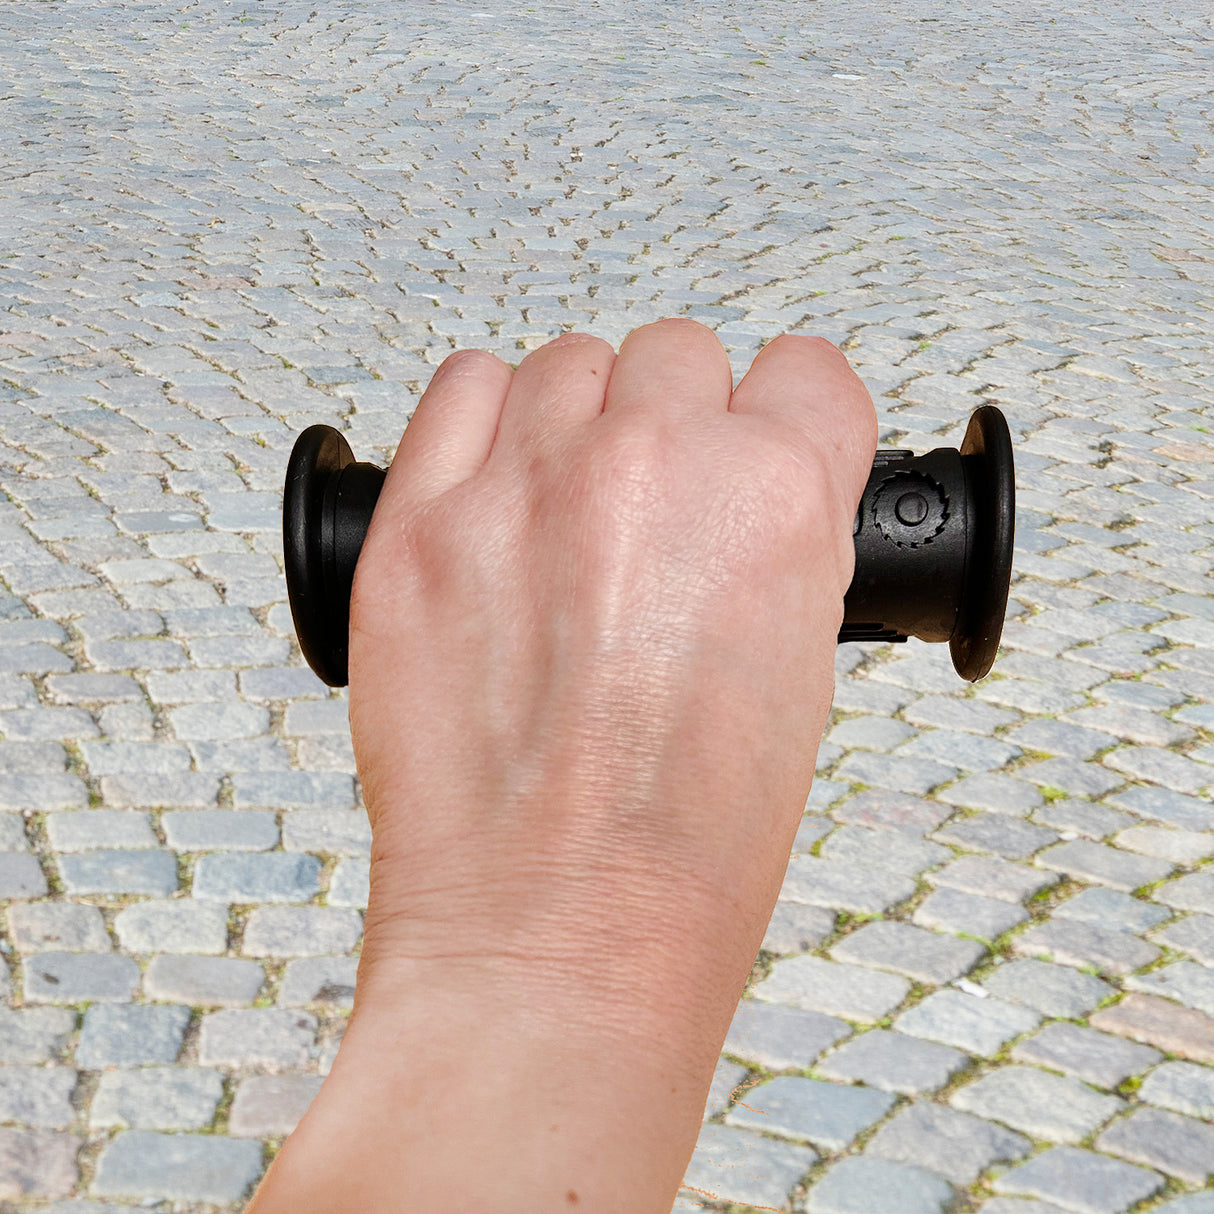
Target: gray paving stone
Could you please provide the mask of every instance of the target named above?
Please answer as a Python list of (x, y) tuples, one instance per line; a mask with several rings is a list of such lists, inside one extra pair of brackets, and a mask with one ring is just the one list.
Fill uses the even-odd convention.
[(1004, 964), (988, 976), (982, 984), (990, 993), (1031, 1008), (1048, 1017), (1072, 1019), (1082, 1018), (1116, 989), (1097, 977), (1058, 965), (1032, 959), (1023, 959)]
[(0, 1127), (0, 1199), (19, 1199), (25, 1197), (60, 1198), (70, 1193), (80, 1178), (76, 1158), (82, 1142), (78, 1137), (65, 1133)]
[(1080, 1025), (1068, 1023), (1050, 1023), (1032, 1037), (1017, 1044), (1010, 1055), (1016, 1061), (1057, 1070), (1102, 1088), (1114, 1089), (1128, 1078), (1142, 1073), (1162, 1059), (1162, 1054), (1148, 1046), (1136, 1044)]
[(1029, 1031), (1040, 1023), (1040, 1015), (1026, 1008), (993, 997), (982, 998), (962, 991), (949, 989), (935, 992), (894, 1020), (894, 1027), (900, 1032), (960, 1049), (984, 1057), (992, 1057), (1011, 1039)]
[(1191, 867), (1214, 855), (1214, 834), (1163, 827), (1136, 826), (1119, 832), (1113, 840), (1116, 846), (1165, 860), (1175, 865)]
[(917, 888), (914, 879), (888, 869), (871, 867), (858, 863), (828, 860), (809, 855), (800, 855), (790, 858), (780, 896), (781, 900), (862, 914), (880, 914), (912, 896)]
[(1119, 829), (1130, 826), (1135, 820), (1132, 816), (1094, 803), (1073, 798), (1067, 798), (1046, 803), (1032, 813), (1033, 819), (1043, 825), (1064, 832), (1070, 832), (1095, 840), (1103, 839)]
[(352, 1007), (358, 959), (354, 957), (325, 956), (300, 958), (287, 964), (277, 1002), (282, 1007), (302, 1006), (317, 1003), (340, 1007)]
[(1156, 1169), (1192, 1185), (1205, 1185), (1214, 1169), (1214, 1126), (1174, 1113), (1152, 1108), (1141, 1108), (1109, 1126), (1094, 1143), (1098, 1150)]
[(1214, 810), (1208, 798), (1190, 796), (1167, 789), (1148, 785), (1139, 785), (1122, 790), (1107, 798), (1110, 804), (1129, 811), (1139, 817), (1188, 830), (1201, 831), (1214, 829)]
[(362, 918), (356, 910), (327, 907), (285, 907), (258, 907), (250, 915), (246, 925), (241, 948), (244, 955), (252, 957), (293, 957), (345, 953), (355, 946), (362, 932)]
[(236, 808), (305, 809), (314, 808), (334, 810), (354, 808), (353, 778), (342, 772), (285, 771), (281, 772), (239, 772), (232, 777), (233, 803)]
[(102, 1149), (91, 1191), (101, 1197), (151, 1198), (224, 1204), (241, 1200), (262, 1172), (261, 1143), (208, 1135), (162, 1134), (130, 1130), (121, 1132)]
[(1141, 1100), (1185, 1115), (1210, 1121), (1214, 1119), (1214, 1069), (1184, 1061), (1167, 1061), (1151, 1072), (1144, 1081), (1138, 1093)]
[(0, 901), (16, 899), (37, 898), (45, 896), (48, 891), (46, 878), (36, 857), (22, 852), (0, 852)]
[(183, 955), (165, 955), (153, 958), (146, 970), (143, 983), (145, 995), (150, 999), (184, 1004), (190, 1006), (242, 1006), (253, 1002), (258, 997), (265, 980), (265, 972), (256, 961), (222, 957)]
[(969, 1058), (959, 1051), (939, 1044), (880, 1029), (874, 1029), (857, 1036), (820, 1060), (816, 1069), (820, 1075), (845, 1082), (860, 1082), (882, 1090), (912, 1096), (938, 1089), (969, 1064)]
[(858, 826), (876, 830), (890, 830), (914, 837), (921, 837), (937, 827), (954, 812), (946, 805), (886, 789), (873, 788), (851, 797), (831, 809), (831, 816), (841, 824)]
[(235, 1009), (208, 1013), (202, 1020), (198, 1051), (199, 1062), (204, 1066), (257, 1066), (272, 1070), (297, 1069), (306, 1065), (316, 1037), (317, 1019), (312, 1013), (285, 1009)]
[(1094, 969), (1103, 975), (1125, 975), (1152, 963), (1161, 955), (1160, 950), (1127, 932), (1099, 927), (1090, 923), (1074, 921), (1049, 921), (1035, 925), (1012, 940), (1013, 951), (1019, 956), (1036, 957), (1083, 969)]
[(1055, 918), (1074, 920), (1100, 927), (1134, 933), (1143, 932), (1167, 919), (1169, 912), (1151, 902), (1103, 887), (1089, 887), (1054, 907), (1052, 913)]
[(108, 952), (112, 947), (100, 909), (94, 906), (45, 902), (15, 903), (8, 908), (7, 915), (10, 936), (15, 947), (22, 953), (45, 951)]
[(966, 893), (992, 897), (1011, 902), (1021, 902), (1056, 883), (1057, 876), (1012, 863), (997, 857), (979, 856), (965, 856), (942, 868), (926, 874), (926, 879), (936, 887), (951, 888)]
[(786, 1208), (792, 1190), (817, 1161), (817, 1154), (811, 1147), (765, 1138), (758, 1134), (732, 1127), (708, 1124), (702, 1127), (693, 1156), (683, 1178), (683, 1188), (698, 1197), (710, 1197), (717, 1200), (777, 1209)]
[(0, 1008), (0, 1064), (34, 1064), (50, 1062), (58, 1058), (76, 1026), (76, 1014), (69, 1009), (48, 1007), (33, 1007), (18, 1009)]
[(941, 842), (973, 851), (992, 853), (1009, 860), (1023, 860), (1057, 840), (1057, 833), (1005, 814), (985, 813), (966, 818), (953, 819), (938, 830), (933, 837)]
[(32, 810), (41, 812), (55, 809), (82, 808), (88, 804), (88, 788), (78, 776), (64, 772), (41, 774), (8, 774), (0, 784), (0, 810)]
[(1158, 1191), (1165, 1182), (1157, 1173), (1073, 1147), (1064, 1146), (1053, 1148), (1015, 1167), (992, 1182), (993, 1191), (1000, 1194), (1020, 1194), (1053, 1202), (1076, 1214), (1122, 1214), (1133, 1205)]
[(1016, 1162), (1029, 1153), (1032, 1145), (1028, 1139), (1003, 1127), (931, 1102), (917, 1102), (903, 1109), (871, 1139), (865, 1150), (866, 1156), (923, 1168), (959, 1186), (969, 1186), (995, 1162)]
[(128, 957), (106, 954), (77, 954), (61, 952), (46, 952), (27, 958), (23, 963), (23, 984), (25, 1001), (34, 1003), (129, 1002), (139, 982), (140, 972), (137, 963)]
[(126, 907), (115, 916), (114, 927), (123, 949), (131, 953), (219, 954), (226, 951), (228, 935), (228, 911), (226, 906), (183, 899), (142, 901)]
[(60, 876), (65, 890), (74, 895), (100, 894), (105, 895), (141, 895), (164, 896), (176, 890), (178, 879), (176, 854), (159, 849), (142, 851), (116, 850), (100, 850), (60, 856), (57, 861)]
[[(749, 1071), (747, 1067), (719, 1058), (716, 1065), (702, 1117), (703, 1121), (715, 1117), (724, 1112), (732, 1103), (736, 1089), (748, 1077)], [(322, 1065), (321, 1074), (328, 1074), (323, 1068), (323, 1061), (327, 1047), (322, 1045), (321, 1052)]]
[[(364, 909), (368, 906), (369, 895), (369, 859), (348, 858), (339, 861), (334, 870), (326, 900), (328, 905)], [(790, 913), (794, 925), (803, 922), (802, 916), (794, 911)], [(809, 920), (812, 927), (822, 920)], [(813, 911), (818, 909), (806, 907), (805, 911)], [(777, 920), (773, 914), (773, 924)]]
[(912, 917), (914, 923), (920, 926), (976, 937), (985, 941), (992, 941), (1029, 917), (1027, 912), (1017, 904), (967, 893), (945, 887), (934, 891), (917, 907)]
[(726, 1124), (808, 1142), (820, 1150), (837, 1151), (846, 1149), (858, 1134), (884, 1117), (896, 1103), (893, 1096), (870, 1088), (822, 1082), (814, 1079), (789, 1076), (776, 1078), (748, 1089), (744, 1099), (726, 1112)]
[(990, 772), (970, 776), (938, 791), (936, 796), (949, 804), (1011, 816), (1023, 816), (1043, 804), (1042, 795), (1030, 784), (1006, 773)]
[(77, 1072), (72, 1068), (61, 1066), (7, 1066), (0, 1068), (0, 1120), (45, 1129), (68, 1129), (76, 1118), (70, 1099), (77, 1083)]
[(195, 866), (192, 895), (197, 899), (232, 903), (289, 902), (308, 902), (319, 890), (320, 862), (316, 857), (278, 852), (237, 854), (209, 853), (200, 857)]
[(1156, 882), (1168, 876), (1174, 867), (1167, 861), (1125, 853), (1114, 848), (1084, 840), (1077, 840), (1060, 844), (1038, 854), (1034, 862), (1050, 870), (1064, 873), (1073, 878), (1096, 883), (1129, 893), (1142, 886)]
[(98, 1070), (110, 1067), (173, 1063), (177, 1060), (190, 1017), (189, 1008), (181, 1006), (160, 1006), (128, 1005), (91, 1007), (86, 1011), (76, 1055), (77, 1064), (85, 1070)]
[(899, 976), (871, 971), (861, 967), (839, 964), (812, 956), (801, 956), (775, 961), (768, 977), (755, 986), (752, 993), (758, 999), (818, 1012), (859, 1023), (875, 1024), (900, 1003), (910, 991), (911, 983)]
[(1128, 976), (1124, 981), (1125, 987), (1130, 990), (1172, 999), (1190, 1008), (1214, 1015), (1214, 971), (1207, 967), (1190, 961), (1173, 963), (1145, 973)]
[(920, 1168), (876, 1158), (853, 1156), (835, 1163), (810, 1191), (806, 1208), (809, 1214), (864, 1214), (879, 1209), (890, 1214), (940, 1214), (952, 1204), (955, 1195), (947, 1182)]
[(1184, 1195), (1157, 1207), (1153, 1214), (1214, 1214), (1214, 1190), (1201, 1193)]
[(229, 1117), (230, 1133), (236, 1137), (256, 1137), (285, 1136), (292, 1132), (318, 1092), (322, 1082), (319, 1076), (286, 1074), (270, 1076), (252, 1076), (241, 1081), (232, 1104)]
[(220, 785), (220, 776), (202, 772), (183, 771), (162, 775), (151, 773), (138, 777), (118, 775), (102, 777), (100, 782), (103, 798), (108, 805), (138, 808), (191, 807), (204, 807), (216, 804)]
[(58, 852), (73, 852), (97, 849), (132, 849), (155, 848), (159, 846), (150, 824), (147, 814), (127, 811), (99, 810), (79, 810), (70, 812), (48, 814), (46, 818), (46, 830), (53, 849)]
[(1207, 914), (1214, 914), (1214, 872), (1202, 870), (1165, 883), (1152, 893), (1154, 900), (1176, 910), (1201, 912)]
[(1195, 914), (1173, 923), (1154, 933), (1153, 938), (1169, 948), (1188, 953), (1204, 966), (1214, 968), (1214, 915)]
[(93, 1131), (119, 1128), (185, 1131), (203, 1129), (210, 1125), (223, 1092), (223, 1081), (220, 1072), (203, 1068), (154, 1066), (133, 1070), (112, 1070), (102, 1074), (89, 1110), (89, 1125)]
[(739, 1002), (722, 1051), (774, 1071), (789, 1069), (808, 1069), (825, 1050), (850, 1035), (853, 1029), (846, 1022), (817, 1012), (765, 1003), (752, 999), (744, 999)]
[(185, 810), (164, 813), (161, 820), (167, 842), (174, 850), (186, 852), (209, 851), (264, 851), (275, 847), (279, 840), (279, 830), (274, 813), (245, 810)]
[(1098, 1093), (1074, 1079), (1025, 1066), (1005, 1066), (954, 1092), (949, 1101), (954, 1107), (977, 1116), (994, 1120), (1039, 1139), (1072, 1144), (1080, 1142), (1124, 1108), (1126, 1103), (1119, 1098)]
[(289, 851), (301, 851), (344, 856), (369, 856), (371, 837), (368, 818), (364, 810), (311, 810), (301, 809), (283, 813), (283, 847)]
[(972, 969), (985, 954), (985, 948), (976, 941), (959, 939), (894, 921), (868, 923), (846, 936), (830, 950), (833, 960), (899, 973), (921, 983), (937, 985), (951, 981)]
[[(799, 903), (779, 901), (774, 908), (762, 945), (763, 950), (777, 954), (792, 954), (804, 952), (817, 947), (834, 931), (836, 916), (832, 911)], [(354, 890), (349, 876), (356, 871), (340, 866), (335, 870), (328, 897), (330, 905), (366, 906), (367, 896), (365, 888)], [(357, 861), (344, 861), (343, 865), (353, 864)], [(369, 867), (364, 861), (363, 872)]]

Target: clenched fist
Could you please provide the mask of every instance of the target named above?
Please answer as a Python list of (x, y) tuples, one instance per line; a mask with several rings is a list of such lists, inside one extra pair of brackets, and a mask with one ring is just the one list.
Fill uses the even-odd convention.
[(436, 372), (401, 441), (359, 558), (351, 606), (350, 713), (355, 752), (373, 830), (371, 890), (354, 1016), (330, 1078), (263, 1185), (254, 1210), (528, 1214), (667, 1214), (690, 1156), (717, 1056), (782, 883), (833, 696), (833, 656), (854, 560), (851, 524), (873, 460), (877, 426), (871, 398), (835, 347), (818, 339), (781, 336), (765, 347), (735, 390), (726, 353), (708, 328), (672, 319), (634, 331), (618, 352), (596, 338), (571, 333), (528, 355), (516, 370), (485, 352), (455, 353)]

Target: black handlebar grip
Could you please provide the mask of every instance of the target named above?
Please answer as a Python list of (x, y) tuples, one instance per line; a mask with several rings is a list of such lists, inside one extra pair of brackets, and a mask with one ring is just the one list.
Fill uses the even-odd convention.
[[(878, 449), (854, 520), (855, 572), (846, 596), (839, 642), (905, 642), (911, 635), (928, 642), (948, 642), (955, 669), (964, 680), (974, 682), (988, 674), (998, 649), (1010, 584), (1015, 511), (1013, 455), (1007, 423), (999, 409), (983, 405), (972, 414), (960, 451), (943, 447), (918, 457), (904, 450)], [(349, 604), (355, 567), (386, 472), (373, 464), (356, 462), (347, 441), (332, 427), (317, 425), (305, 430), (294, 446), (287, 470), (284, 503), (284, 550), (290, 607), (304, 658), (329, 686), (344, 686), (348, 680)]]

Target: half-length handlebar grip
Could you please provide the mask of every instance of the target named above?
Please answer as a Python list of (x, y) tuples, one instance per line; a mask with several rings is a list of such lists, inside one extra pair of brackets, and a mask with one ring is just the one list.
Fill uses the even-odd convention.
[[(1013, 455), (1007, 423), (999, 409), (983, 405), (972, 414), (960, 451), (941, 447), (921, 456), (902, 450), (878, 449), (854, 522), (855, 572), (844, 601), (844, 618), (838, 642), (904, 642), (911, 636), (929, 642), (948, 642), (955, 669), (962, 679), (975, 682), (991, 670), (1002, 630), (1010, 582), (1015, 513)], [(332, 427), (318, 425), (307, 428), (295, 443), (287, 470), (284, 503), (284, 548), (289, 601), (302, 652), (312, 669), (331, 687), (348, 682), (349, 604), (355, 567), (386, 472), (373, 464), (356, 462), (346, 439)]]

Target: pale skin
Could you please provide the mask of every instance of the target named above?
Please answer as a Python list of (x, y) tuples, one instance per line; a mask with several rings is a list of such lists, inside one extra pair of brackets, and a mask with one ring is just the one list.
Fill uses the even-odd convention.
[(370, 897), (354, 1012), (328, 1080), (267, 1174), (247, 1214), (668, 1214), (694, 1149), (715, 1064), (780, 889), (833, 697), (835, 643), (855, 559), (850, 528), (872, 461), (878, 429), (870, 395), (830, 343), (785, 335), (766, 345), (735, 390), (727, 355), (710, 329), (671, 319), (635, 330), (616, 352), (603, 340), (571, 333), (528, 355), (516, 370), (487, 352), (457, 352), (436, 371), (395, 456), (359, 562), (351, 609), (350, 722), (373, 833)]

